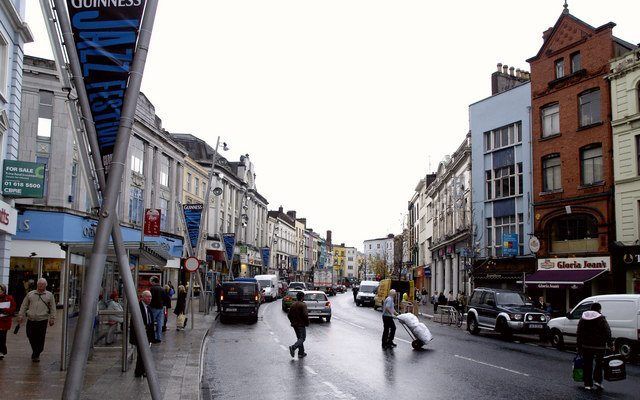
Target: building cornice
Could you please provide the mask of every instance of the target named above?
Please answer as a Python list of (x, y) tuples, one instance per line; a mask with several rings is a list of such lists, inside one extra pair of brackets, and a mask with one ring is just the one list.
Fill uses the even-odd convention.
[(27, 23), (23, 20), (14, 6), (12, 1), (4, 0), (0, 2), (0, 6), (5, 14), (8, 16), (14, 30), (19, 33), (24, 43), (30, 43), (34, 41), (33, 33), (31, 31)]

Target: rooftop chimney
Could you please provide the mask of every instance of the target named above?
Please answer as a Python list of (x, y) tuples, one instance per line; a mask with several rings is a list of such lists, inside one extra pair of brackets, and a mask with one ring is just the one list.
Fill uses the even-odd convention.
[(521, 69), (515, 69), (515, 67), (509, 67), (507, 64), (497, 63), (497, 71), (491, 74), (492, 95), (498, 94), (517, 86), (530, 80), (529, 73)]
[(331, 246), (332, 240), (332, 232), (331, 230), (327, 230), (326, 235), (326, 241), (329, 246)]
[(283, 213), (283, 208), (281, 205), (279, 208), (279, 213)]
[(288, 210), (286, 214), (295, 221), (296, 219), (296, 211), (294, 210), (290, 210), (289, 212)]

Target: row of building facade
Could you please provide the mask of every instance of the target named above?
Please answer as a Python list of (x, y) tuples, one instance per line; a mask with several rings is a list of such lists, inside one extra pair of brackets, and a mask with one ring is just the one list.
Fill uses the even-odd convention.
[(531, 296), (544, 296), (560, 313), (586, 296), (598, 293), (640, 293), (640, 100), (640, 51), (638, 47), (613, 35), (613, 22), (595, 28), (572, 15), (566, 6), (554, 26), (545, 31), (539, 53), (527, 60), (531, 73), (500, 64), (491, 77), (492, 95), (469, 106), (469, 132), (455, 152), (440, 163), (436, 172), (427, 174), (420, 180), (408, 205), (406, 234), (414, 280), (431, 292), (470, 292), (473, 287), (486, 286), (524, 290)]

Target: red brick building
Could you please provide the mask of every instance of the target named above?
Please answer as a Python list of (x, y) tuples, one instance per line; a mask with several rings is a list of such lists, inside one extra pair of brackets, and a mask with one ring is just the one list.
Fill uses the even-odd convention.
[(610, 88), (605, 76), (609, 71), (609, 60), (637, 47), (613, 36), (614, 22), (594, 27), (571, 15), (566, 7), (553, 27), (543, 33), (543, 45), (535, 56), (530, 59), (532, 94), (532, 153), (534, 224), (535, 235), (540, 241), (537, 272), (526, 279), (530, 292), (546, 296), (556, 309), (568, 308), (587, 295), (616, 291), (610, 252), (615, 233), (614, 222), (612, 140)]

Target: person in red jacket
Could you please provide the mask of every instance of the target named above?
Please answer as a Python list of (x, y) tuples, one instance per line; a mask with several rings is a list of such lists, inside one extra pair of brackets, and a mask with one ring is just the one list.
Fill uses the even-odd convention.
[(0, 283), (0, 360), (2, 360), (7, 353), (6, 340), (7, 333), (11, 328), (13, 315), (16, 308), (16, 304), (12, 296), (8, 295), (6, 285)]

